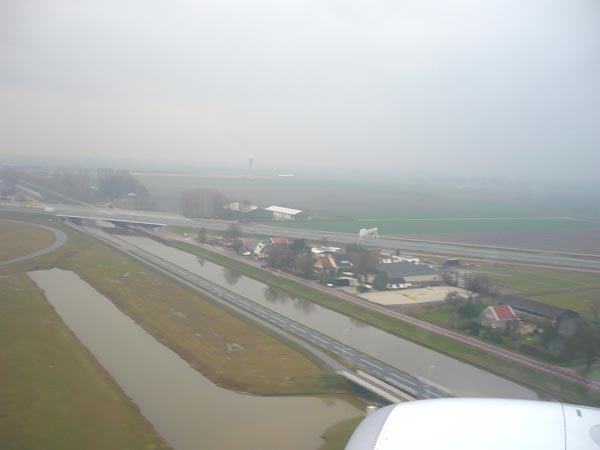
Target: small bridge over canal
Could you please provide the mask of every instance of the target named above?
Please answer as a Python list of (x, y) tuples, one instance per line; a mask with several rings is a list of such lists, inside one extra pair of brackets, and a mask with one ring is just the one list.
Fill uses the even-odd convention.
[(410, 386), (391, 379), (384, 381), (360, 370), (355, 373), (344, 371), (336, 372), (353, 383), (363, 388), (385, 400), (392, 403), (397, 403), (421, 399), (434, 398), (453, 397), (453, 395), (437, 386), (435, 390), (425, 382), (418, 382)]

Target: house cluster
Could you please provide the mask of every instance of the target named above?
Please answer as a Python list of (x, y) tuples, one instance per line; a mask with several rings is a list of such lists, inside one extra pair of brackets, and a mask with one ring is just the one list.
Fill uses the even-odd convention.
[[(378, 288), (387, 290), (404, 289), (415, 287), (436, 286), (444, 283), (441, 276), (433, 267), (421, 263), (418, 257), (369, 252), (367, 258), (372, 263), (362, 264), (360, 271), (355, 265), (356, 255), (338, 247), (330, 246), (313, 246), (302, 249), (306, 254), (310, 255), (312, 263), (312, 274), (323, 281), (340, 286), (360, 286), (370, 288), (374, 280), (378, 275), (385, 274), (386, 281), (385, 286)], [(262, 239), (250, 238), (240, 239), (239, 252), (245, 256), (254, 257), (260, 260), (268, 259), (274, 244), (290, 244), (286, 238), (280, 237), (273, 237), (269, 239)]]
[(267, 240), (262, 240), (254, 238), (244, 238), (240, 239), (241, 245), (239, 251), (245, 256), (253, 256), (261, 260), (268, 258), (272, 246), (276, 244), (288, 244), (289, 242), (287, 238), (281, 237), (273, 237)]
[(309, 216), (305, 211), (297, 209), (273, 205), (265, 208), (260, 208), (259, 206), (245, 203), (234, 202), (223, 206), (223, 218), (231, 220), (238, 220), (243, 222), (264, 220), (285, 221), (299, 221), (310, 220)]
[(354, 270), (354, 266), (351, 255), (343, 251), (337, 247), (312, 247), (311, 252), (314, 261), (313, 266), (314, 273), (319, 276), (329, 274), (338, 276), (334, 280), (341, 285), (357, 285), (359, 284), (355, 276)]
[(579, 314), (574, 311), (515, 296), (503, 296), (498, 298), (496, 305), (488, 306), (481, 314), (481, 325), (494, 329), (503, 331), (521, 321), (537, 325), (545, 323), (549, 323), (560, 328), (565, 327), (570, 321), (579, 317)]

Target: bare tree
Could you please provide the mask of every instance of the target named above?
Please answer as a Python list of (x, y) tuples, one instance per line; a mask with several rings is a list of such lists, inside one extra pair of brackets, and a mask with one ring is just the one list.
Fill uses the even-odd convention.
[(377, 260), (378, 260), (376, 252), (367, 250), (366, 252), (358, 252), (351, 254), (351, 259), (354, 267), (354, 271), (358, 274), (365, 276), (369, 274), (374, 274), (377, 270)]
[(289, 244), (272, 244), (269, 250), (268, 265), (272, 267), (278, 268), (291, 267), (294, 261), (295, 255), (291, 249)]
[(312, 278), (314, 274), (314, 264), (312, 256), (306, 253), (305, 254), (301, 254), (295, 257), (294, 266), (296, 272), (304, 277), (308, 278)]
[(225, 240), (228, 241), (232, 241), (236, 239), (241, 236), (241, 230), (240, 226), (236, 223), (231, 223), (228, 227), (226, 232), (225, 235)]
[(206, 217), (220, 214), (223, 206), (227, 203), (227, 199), (224, 194), (219, 191), (212, 189), (195, 189), (183, 192), (180, 199), (180, 204), (181, 212), (187, 217)]
[(452, 291), (448, 292), (445, 298), (446, 303), (451, 306), (455, 309), (457, 309), (460, 304), (461, 304), (463, 299), (461, 295), (456, 291)]

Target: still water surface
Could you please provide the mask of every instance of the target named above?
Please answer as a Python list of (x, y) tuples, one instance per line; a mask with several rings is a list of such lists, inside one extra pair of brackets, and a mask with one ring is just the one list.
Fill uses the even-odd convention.
[(118, 236), (122, 239), (164, 259), (266, 307), (374, 357), (410, 374), (423, 377), (448, 388), (455, 394), (461, 396), (487, 396), (527, 399), (539, 399), (538, 394), (532, 390), (500, 377), (401, 338), (303, 299), (294, 296), (246, 276), (208, 261), (200, 259), (196, 256), (145, 237), (133, 236)]
[(362, 414), (357, 408), (340, 399), (311, 397), (261, 397), (241, 394), (218, 387), (191, 367), (175, 353), (157, 341), (103, 296), (72, 272), (58, 269), (30, 272), (29, 276), (44, 290), (46, 297), (67, 325), (95, 356), (139, 407), (143, 414), (175, 450), (238, 450), (242, 448), (252, 450), (276, 449), (287, 450), (317, 450), (322, 442), (320, 436), (325, 429), (337, 422)]

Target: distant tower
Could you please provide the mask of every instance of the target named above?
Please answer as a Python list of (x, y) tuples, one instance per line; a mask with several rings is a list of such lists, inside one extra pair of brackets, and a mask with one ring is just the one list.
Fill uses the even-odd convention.
[(249, 171), (252, 172), (253, 164), (253, 158), (254, 160), (253, 156), (250, 156), (248, 160), (249, 162)]

